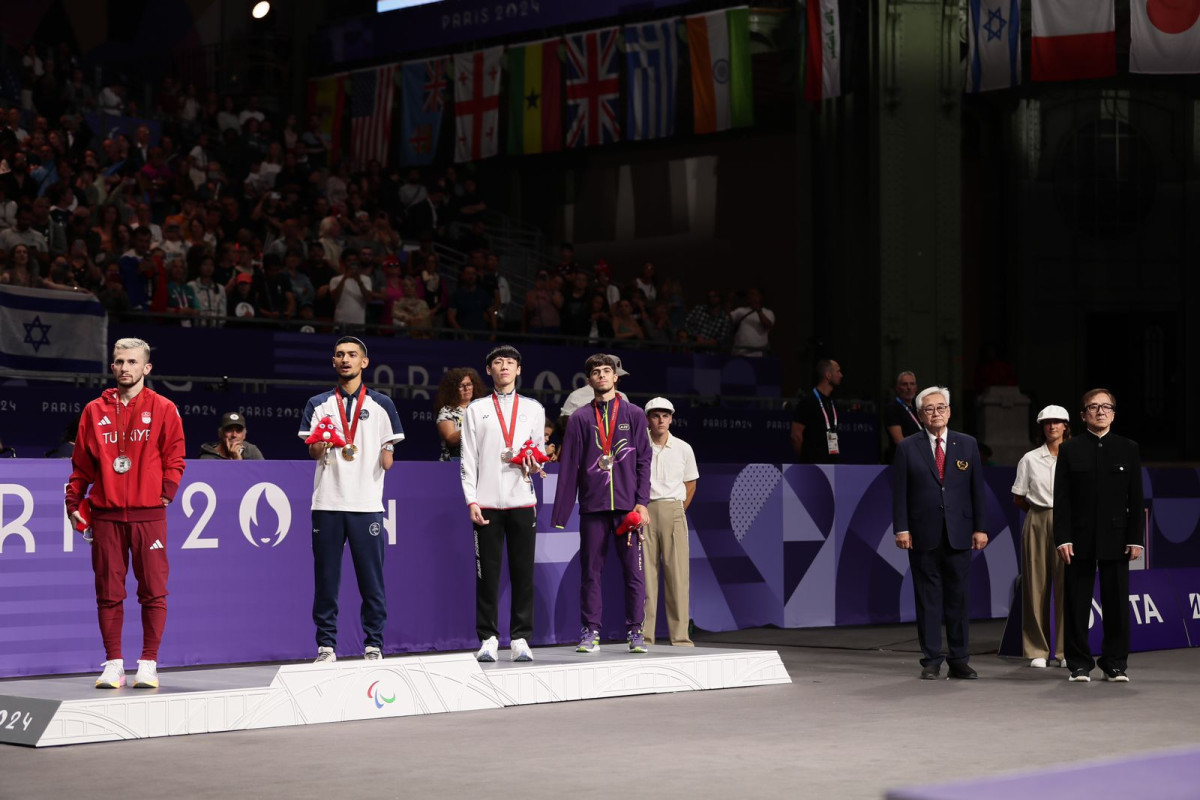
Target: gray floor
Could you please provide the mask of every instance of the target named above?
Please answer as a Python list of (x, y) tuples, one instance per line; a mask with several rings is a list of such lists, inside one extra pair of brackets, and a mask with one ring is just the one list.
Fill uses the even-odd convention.
[[(1020, 662), (979, 654), (971, 660), (982, 676), (980, 681), (918, 681), (916, 657), (905, 646), (909, 632), (904, 626), (834, 633), (837, 649), (779, 644), (790, 638), (813, 638), (809, 632), (759, 632), (776, 644), (755, 645), (753, 632), (724, 637), (719, 645), (778, 649), (794, 681), (792, 685), (534, 706), (436, 716), (45, 749), (0, 747), (0, 797), (108, 796), (123, 793), (168, 798), (375, 796), (379, 797), (607, 797), (632, 794), (665, 797), (882, 798), (887, 789), (1200, 744), (1200, 649), (1135, 654), (1130, 661), (1130, 684), (1069, 684), (1062, 669), (1032, 670)], [(977, 640), (998, 637), (998, 627), (977, 624)], [(896, 642), (896, 649), (868, 649), (871, 640)], [(1075, 800), (1059, 792), (1054, 800)]]

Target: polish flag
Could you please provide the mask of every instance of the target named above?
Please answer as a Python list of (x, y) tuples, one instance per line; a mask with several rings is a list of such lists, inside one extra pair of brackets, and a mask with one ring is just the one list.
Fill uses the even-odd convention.
[[(1115, 41), (1115, 11), (1114, 0), (1032, 0), (1032, 81), (1065, 81), (1112, 76), (1116, 73)], [(1159, 0), (1177, 5), (1182, 0)]]
[(1131, 0), (1131, 30), (1130, 71), (1136, 73), (1165, 74), (1183, 74), (1200, 73), (1200, 0)]

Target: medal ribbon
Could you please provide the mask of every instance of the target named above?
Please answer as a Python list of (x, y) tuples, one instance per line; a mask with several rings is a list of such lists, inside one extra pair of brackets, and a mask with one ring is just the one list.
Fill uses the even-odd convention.
[(506, 427), (505, 419), (501, 407), (498, 396), (494, 391), (492, 397), (494, 405), (499, 421), (506, 449), (511, 450), (515, 433), (519, 403), (519, 396), (514, 393), (513, 400), (513, 407), (511, 421), (511, 425)]
[(910, 406), (901, 398), (897, 397), (896, 402), (902, 406), (918, 427), (919, 430), (924, 428), (923, 427), (918, 419), (914, 414)]
[(827, 430), (831, 430), (838, 425), (838, 419), (836, 405), (831, 401), (831, 407), (833, 414), (833, 427), (830, 426), (830, 418), (826, 411), (823, 401), (819, 392), (814, 387), (813, 392), (817, 399), (822, 412)]
[(340, 387), (335, 388), (335, 395), (345, 438), (347, 446), (353, 444), (360, 417), (360, 413), (365, 392), (365, 384), (360, 384), (360, 389), (355, 397), (353, 412), (354, 419), (352, 425), (348, 422), (346, 408)]
[(600, 441), (601, 448), (604, 455), (609, 456), (617, 427), (617, 414), (619, 407), (619, 395), (614, 395), (607, 430), (602, 420), (599, 401), (594, 402), (594, 409)]
[[(118, 448), (120, 457), (125, 457), (126, 450), (127, 446), (128, 434), (136, 420), (136, 413), (138, 405), (142, 396), (142, 392), (140, 390), (138, 394), (126, 407), (118, 398), (116, 413), (117, 414), (116, 427), (120, 434)], [(124, 406), (128, 412), (129, 416), (128, 421), (123, 426), (121, 423), (121, 410)]]

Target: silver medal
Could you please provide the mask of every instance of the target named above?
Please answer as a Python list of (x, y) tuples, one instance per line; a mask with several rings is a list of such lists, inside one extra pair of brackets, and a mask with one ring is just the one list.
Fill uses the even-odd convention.
[(503, 450), (501, 456), (501, 460), (503, 464), (510, 464), (514, 456), (514, 451), (510, 448)]
[(124, 455), (120, 455), (114, 459), (112, 467), (117, 474), (123, 474), (127, 472), (131, 469), (132, 463), (130, 458)]

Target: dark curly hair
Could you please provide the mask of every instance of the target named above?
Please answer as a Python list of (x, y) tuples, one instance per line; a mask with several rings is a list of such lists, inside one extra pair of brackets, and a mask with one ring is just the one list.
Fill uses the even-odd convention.
[(480, 374), (475, 369), (467, 367), (448, 369), (439, 385), (434, 404), (435, 412), (446, 406), (458, 407), (458, 387), (464, 378), (469, 377), (474, 387), (472, 399), (477, 399), (486, 395), (488, 390)]

